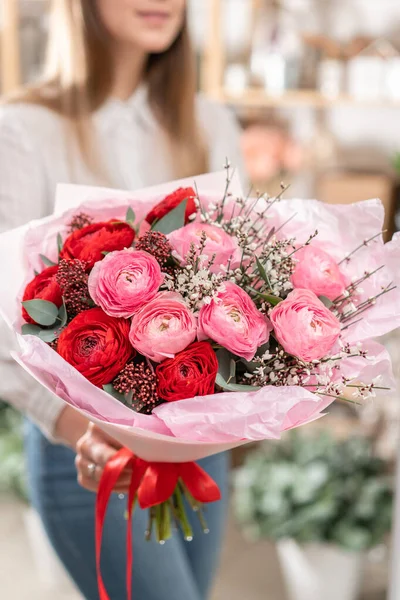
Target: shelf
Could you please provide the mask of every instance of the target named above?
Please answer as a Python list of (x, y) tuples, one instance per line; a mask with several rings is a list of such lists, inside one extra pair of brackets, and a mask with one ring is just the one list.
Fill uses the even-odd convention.
[(241, 93), (231, 93), (223, 89), (208, 93), (209, 96), (218, 101), (223, 102), (241, 108), (283, 108), (298, 107), (325, 108), (341, 106), (392, 108), (400, 109), (400, 101), (392, 101), (384, 99), (374, 100), (359, 100), (344, 94), (337, 97), (331, 98), (325, 96), (314, 90), (304, 90), (290, 91), (286, 92), (281, 95), (271, 95), (260, 89), (249, 89)]

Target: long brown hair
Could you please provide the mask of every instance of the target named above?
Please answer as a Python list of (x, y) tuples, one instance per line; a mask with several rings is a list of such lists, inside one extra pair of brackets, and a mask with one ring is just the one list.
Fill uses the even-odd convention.
[[(105, 174), (95, 150), (94, 131), (90, 115), (109, 98), (112, 82), (112, 65), (107, 35), (98, 17), (94, 0), (53, 0), (52, 25), (49, 38), (46, 77), (40, 84), (25, 88), (16, 96), (17, 100), (43, 105), (66, 117), (85, 161), (92, 171)], [(186, 19), (182, 29), (169, 49), (163, 53), (149, 55), (144, 74), (150, 106), (163, 132), (166, 143), (166, 152), (171, 156), (171, 165), (174, 175), (181, 177), (207, 172), (207, 155), (204, 142), (197, 122), (195, 106), (196, 80), (194, 58), (190, 42)]]

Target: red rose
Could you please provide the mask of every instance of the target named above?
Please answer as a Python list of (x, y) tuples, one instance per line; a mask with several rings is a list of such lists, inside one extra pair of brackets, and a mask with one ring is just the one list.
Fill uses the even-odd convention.
[(208, 342), (195, 342), (179, 353), (172, 359), (167, 359), (157, 366), (156, 373), (158, 381), (157, 388), (158, 395), (164, 400), (169, 402), (199, 396), (203, 396), (214, 393), (215, 380), (218, 370), (218, 361), (214, 351)]
[[(62, 296), (62, 291), (57, 282), (56, 277), (58, 270), (58, 264), (47, 268), (35, 277), (26, 287), (23, 296), (23, 301), (38, 299), (45, 300), (54, 303), (59, 309), (63, 303)], [(24, 307), (22, 307), (22, 315), (24, 320), (29, 323), (34, 324), (36, 323), (28, 314)]]
[(197, 211), (194, 199), (196, 195), (195, 191), (190, 187), (186, 188), (180, 188), (175, 191), (166, 197), (149, 212), (145, 219), (150, 225), (155, 221), (159, 220), (176, 207), (182, 202), (187, 199), (187, 203), (185, 213), (185, 224), (189, 223), (189, 217)]
[(95, 385), (99, 387), (109, 383), (119, 374), (133, 354), (133, 349), (129, 341), (130, 322), (124, 319), (110, 317), (99, 308), (93, 308), (81, 313), (74, 318), (60, 334), (57, 344), (57, 353)]
[(135, 232), (129, 224), (122, 222), (116, 222), (114, 219), (107, 222), (101, 222), (88, 225), (71, 233), (64, 242), (62, 250), (60, 254), (60, 259), (78, 259), (87, 263), (89, 268), (93, 267), (94, 263), (104, 259), (104, 251), (110, 252), (123, 249), (131, 246), (135, 236)]

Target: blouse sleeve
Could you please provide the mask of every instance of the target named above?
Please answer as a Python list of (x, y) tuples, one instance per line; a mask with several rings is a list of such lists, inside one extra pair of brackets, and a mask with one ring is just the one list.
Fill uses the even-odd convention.
[[(44, 216), (46, 209), (46, 177), (40, 161), (38, 150), (29, 138), (29, 129), (20, 122), (15, 114), (16, 107), (3, 107), (0, 112), (0, 232), (17, 227), (32, 219)], [(15, 337), (0, 317), (0, 399), (10, 403), (37, 423), (47, 437), (54, 440), (53, 434), (56, 421), (64, 407), (64, 403), (46, 390), (21, 368), (10, 356), (10, 351), (16, 347)]]

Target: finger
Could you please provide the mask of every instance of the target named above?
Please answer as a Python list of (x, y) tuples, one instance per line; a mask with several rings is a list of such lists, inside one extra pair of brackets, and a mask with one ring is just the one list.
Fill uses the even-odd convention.
[[(97, 483), (99, 482), (103, 473), (103, 469), (94, 463), (87, 460), (80, 455), (77, 455), (75, 459), (75, 465), (79, 474), (86, 478), (91, 480)], [(93, 469), (92, 464), (96, 467)]]
[[(78, 483), (84, 488), (92, 492), (98, 493), (99, 483), (87, 477), (84, 474), (80, 473), (78, 475)], [(113, 489), (113, 493), (120, 494), (124, 494), (124, 495), (128, 494), (129, 488), (129, 484), (125, 484), (121, 485), (117, 484), (117, 486)]]
[(115, 439), (102, 430), (102, 429), (93, 423), (89, 423), (88, 431), (92, 433), (92, 435), (97, 437), (101, 440), (114, 448), (118, 450), (122, 448), (122, 445)]
[(97, 492), (98, 490), (98, 486), (99, 484), (91, 479), (88, 478), (81, 473), (78, 473), (78, 477), (77, 478), (79, 485), (89, 491), (93, 492)]
[(103, 468), (107, 462), (118, 453), (116, 449), (92, 436), (87, 433), (77, 447), (77, 452), (89, 462), (93, 462)]
[[(88, 479), (97, 484), (98, 484), (104, 472), (103, 468), (97, 465), (92, 476), (90, 465), (95, 463), (90, 462), (80, 455), (76, 455), (75, 464), (79, 475), (80, 473), (83, 478)], [(131, 470), (126, 469), (121, 475), (117, 482), (117, 486), (122, 487), (130, 486), (129, 485), (131, 477)]]

